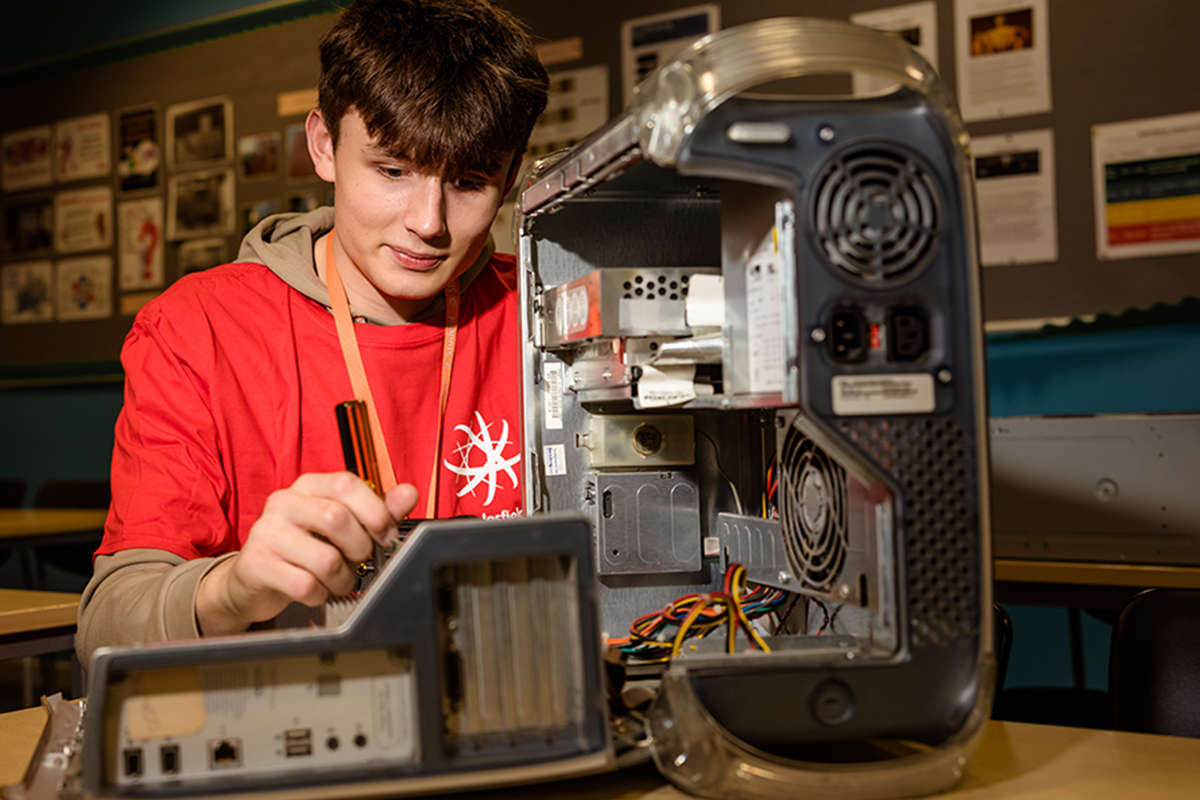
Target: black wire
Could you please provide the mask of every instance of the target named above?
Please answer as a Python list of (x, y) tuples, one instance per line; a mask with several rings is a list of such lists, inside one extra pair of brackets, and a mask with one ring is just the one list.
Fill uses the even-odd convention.
[(794, 594), (791, 601), (784, 612), (780, 617), (777, 625), (772, 635), (778, 635), (782, 629), (793, 609), (802, 595)]
[(820, 628), (817, 633), (817, 635), (824, 633), (827, 627), (831, 622), (831, 617), (829, 613), (828, 608), (824, 602), (814, 598), (814, 602), (820, 607), (823, 613), (824, 620)]
[(827, 622), (830, 628), (830, 633), (834, 632), (832, 627), (835, 619), (838, 614), (844, 606), (844, 604), (837, 606), (832, 615), (828, 617)]

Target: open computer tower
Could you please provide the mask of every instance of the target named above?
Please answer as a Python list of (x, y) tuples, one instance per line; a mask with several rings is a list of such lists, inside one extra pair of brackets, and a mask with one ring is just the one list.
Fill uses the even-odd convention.
[[(539, 162), (524, 186), (516, 218), (525, 345), (526, 508), (533, 512), (582, 510), (592, 522), (601, 627), (609, 641), (625, 643), (626, 665), (659, 662), (662, 688), (648, 714), (651, 750), (658, 767), (681, 787), (707, 796), (894, 796), (932, 791), (955, 782), (991, 701), (992, 662), (985, 391), (973, 202), (965, 129), (932, 68), (897, 37), (828, 20), (770, 19), (703, 38), (645, 80), (628, 110), (574, 148)], [(644, 616), (684, 595), (718, 592), (733, 565), (743, 566), (750, 584), (802, 595), (841, 616), (840, 632), (817, 635), (806, 625), (761, 629), (766, 641), (751, 649), (710, 636), (669, 651), (645, 635)], [(870, 73), (883, 88), (867, 97), (837, 93), (847, 73)]]

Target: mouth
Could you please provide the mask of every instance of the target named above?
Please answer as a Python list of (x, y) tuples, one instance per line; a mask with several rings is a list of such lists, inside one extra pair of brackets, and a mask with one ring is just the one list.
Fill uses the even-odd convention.
[(421, 253), (393, 246), (387, 246), (393, 258), (403, 267), (411, 270), (424, 272), (433, 270), (445, 260), (446, 256), (442, 255)]

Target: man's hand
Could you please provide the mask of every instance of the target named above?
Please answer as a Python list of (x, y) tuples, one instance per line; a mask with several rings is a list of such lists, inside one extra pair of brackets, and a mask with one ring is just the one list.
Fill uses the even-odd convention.
[(398, 485), (380, 499), (361, 479), (349, 472), (323, 474), (313, 473), (302, 475), (288, 488), (270, 494), (240, 553), (217, 566), (203, 578), (197, 592), (196, 615), (202, 635), (217, 635), (245, 631), (252, 623), (273, 618), (294, 600), (313, 607), (352, 590), (356, 580), (351, 566), (372, 559), (374, 542), (385, 544), (398, 536), (397, 520), (403, 519), (416, 505), (418, 491), (409, 484)]

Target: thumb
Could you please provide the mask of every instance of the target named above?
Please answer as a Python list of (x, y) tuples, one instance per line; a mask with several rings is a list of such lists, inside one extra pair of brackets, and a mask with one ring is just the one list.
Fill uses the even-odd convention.
[(395, 520), (400, 521), (407, 517), (414, 509), (418, 500), (418, 491), (412, 484), (398, 484), (386, 493), (384, 499), (389, 512)]

